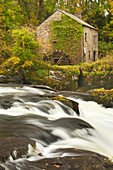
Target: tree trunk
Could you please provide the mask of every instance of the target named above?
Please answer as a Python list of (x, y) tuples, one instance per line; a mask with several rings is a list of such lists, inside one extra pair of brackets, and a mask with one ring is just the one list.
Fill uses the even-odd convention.
[(37, 18), (37, 20), (39, 20), (40, 22), (41, 18), (41, 17), (43, 9), (43, 0), (40, 0), (39, 3), (39, 10)]

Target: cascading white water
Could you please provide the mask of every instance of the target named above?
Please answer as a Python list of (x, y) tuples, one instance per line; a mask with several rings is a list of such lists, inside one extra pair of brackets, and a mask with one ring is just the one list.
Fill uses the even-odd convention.
[[(25, 159), (30, 160), (28, 161), (43, 159), (41, 158), (47, 157), (66, 156), (67, 153), (63, 153), (59, 152), (55, 153), (55, 150), (61, 148), (78, 148), (93, 151), (112, 158), (113, 154), (113, 138), (112, 134), (113, 128), (113, 108), (105, 108), (98, 104), (90, 101), (88, 102), (78, 99), (71, 97), (67, 97), (67, 99), (70, 99), (79, 103), (80, 117), (69, 107), (57, 101), (53, 100), (43, 99), (35, 101), (31, 101), (29, 97), (31, 95), (43, 95), (46, 93), (55, 93), (50, 90), (41, 89), (24, 86), (25, 87), (5, 87), (1, 85), (0, 90), (0, 97), (7, 96), (13, 96), (14, 101), (11, 107), (5, 110), (1, 105), (0, 112), (0, 123), (4, 123), (10, 120), (11, 127), (14, 122), (20, 122), (20, 129), (22, 125), (32, 125), (43, 130), (45, 135), (44, 137), (45, 141), (40, 138), (37, 134), (31, 134), (29, 131), (29, 134), (21, 134), (28, 137), (36, 141), (37, 146), (36, 150), (35, 150), (29, 146), (28, 155), (32, 155), (28, 158), (24, 158), (15, 160), (10, 159), (10, 162), (16, 162), (21, 161)], [(76, 124), (80, 121), (85, 123), (91, 125), (91, 127), (84, 127), (86, 128), (79, 127), (79, 122), (77, 126)], [(39, 158), (38, 152), (41, 152), (43, 156)], [(12, 134), (14, 133), (11, 128), (8, 133)], [(58, 140), (54, 140), (54, 136), (58, 138)], [(3, 119), (4, 114), (7, 119)], [(14, 132), (17, 133), (19, 132)]]

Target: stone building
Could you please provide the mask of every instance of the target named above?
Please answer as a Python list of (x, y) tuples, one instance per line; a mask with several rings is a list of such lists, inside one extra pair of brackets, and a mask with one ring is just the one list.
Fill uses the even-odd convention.
[[(45, 59), (51, 60), (51, 63), (54, 64), (61, 64), (59, 65), (67, 64), (71, 64), (73, 65), (78, 64), (81, 62), (86, 62), (90, 63), (97, 60), (98, 58), (98, 30), (92, 26), (80, 19), (79, 13), (75, 15), (70, 14), (66, 12), (59, 10), (55, 10), (57, 11), (53, 14), (40, 25), (37, 28), (37, 40), (39, 43), (40, 47), (40, 51), (45, 57)], [(75, 50), (77, 51), (75, 56), (69, 54), (68, 45), (67, 46), (67, 51), (65, 51), (55, 48), (55, 45), (54, 45), (57, 41), (57, 39), (53, 39), (51, 42), (50, 40), (52, 36), (51, 30), (51, 26), (50, 26), (53, 20), (56, 21), (61, 21), (62, 17), (62, 15), (64, 15), (70, 17), (74, 21), (81, 24), (83, 29), (83, 36), (80, 37), (80, 41), (78, 46), (76, 47), (74, 47), (78, 49)], [(71, 45), (74, 50), (74, 48), (73, 44), (72, 43)], [(55, 55), (53, 54), (57, 54), (57, 56)], [(62, 45), (63, 47), (63, 44)]]

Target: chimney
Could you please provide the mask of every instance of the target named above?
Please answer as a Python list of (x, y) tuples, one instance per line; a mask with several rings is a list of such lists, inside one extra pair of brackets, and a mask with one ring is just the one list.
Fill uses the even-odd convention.
[(82, 19), (82, 17), (81, 13), (77, 12), (78, 13), (73, 14), (80, 19)]

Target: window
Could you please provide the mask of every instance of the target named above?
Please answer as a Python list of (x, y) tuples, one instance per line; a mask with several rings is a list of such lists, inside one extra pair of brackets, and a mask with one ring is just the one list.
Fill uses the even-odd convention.
[(96, 61), (96, 51), (93, 51), (93, 61)]
[(96, 35), (94, 35), (94, 44), (96, 44)]
[(90, 58), (90, 50), (89, 52), (89, 60)]
[(85, 33), (85, 42), (87, 42), (87, 33)]
[(53, 43), (56, 43), (58, 41), (55, 39), (53, 39)]

